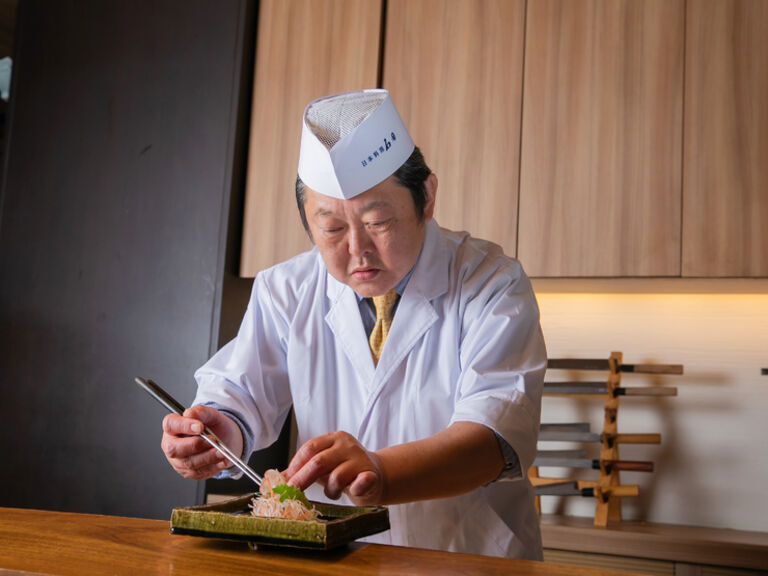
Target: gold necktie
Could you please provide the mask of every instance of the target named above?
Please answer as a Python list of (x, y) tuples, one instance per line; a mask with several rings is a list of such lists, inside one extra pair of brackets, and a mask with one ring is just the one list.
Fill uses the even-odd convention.
[(384, 295), (372, 297), (376, 312), (376, 321), (369, 337), (369, 344), (374, 362), (376, 365), (379, 358), (392, 322), (394, 305), (397, 301), (398, 295), (393, 288)]

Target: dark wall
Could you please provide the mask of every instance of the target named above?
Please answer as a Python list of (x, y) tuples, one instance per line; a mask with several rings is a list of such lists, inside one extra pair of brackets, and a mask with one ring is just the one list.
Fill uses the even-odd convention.
[[(228, 318), (237, 317), (250, 284), (233, 276), (238, 231), (232, 225), (240, 216), (255, 11), (254, 2), (239, 0), (25, 0), (20, 3), (4, 187), (0, 199), (0, 433), (5, 445), (0, 463), (0, 505), (167, 518), (171, 507), (193, 503), (201, 494), (202, 484), (179, 478), (170, 468), (159, 449), (160, 423), (165, 411), (132, 382), (136, 374), (153, 378), (187, 406), (194, 396), (193, 372), (226, 337)], [(227, 290), (234, 290), (234, 303), (228, 305)]]

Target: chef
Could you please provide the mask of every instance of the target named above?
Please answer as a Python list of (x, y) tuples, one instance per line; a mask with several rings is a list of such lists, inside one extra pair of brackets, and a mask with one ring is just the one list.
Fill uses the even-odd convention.
[(171, 465), (184, 477), (199, 479), (235, 475), (236, 470), (197, 435), (204, 423), (244, 458), (274, 442), (291, 407), (295, 412), (299, 447), (285, 472), (290, 484), (306, 490), (309, 499), (389, 505), (391, 530), (368, 539), (376, 542), (480, 554), (541, 559), (539, 525), (527, 472), (535, 457), (546, 352), (531, 284), (517, 261), (505, 255), (497, 245), (439, 227), (433, 216), (439, 181), (411, 139), (386, 90), (365, 90), (324, 97), (309, 104), (304, 112), (296, 188), (299, 212), (315, 248), (258, 274), (238, 335), (194, 374), (199, 388), (194, 404), (182, 417), (171, 414), (164, 419), (162, 447)]

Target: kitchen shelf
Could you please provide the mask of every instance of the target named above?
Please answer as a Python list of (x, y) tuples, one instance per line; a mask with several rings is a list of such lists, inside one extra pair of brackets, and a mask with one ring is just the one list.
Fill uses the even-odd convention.
[(768, 533), (681, 525), (627, 521), (605, 527), (595, 527), (591, 517), (581, 517), (550, 515), (540, 517), (544, 550), (556, 550), (658, 560), (684, 564), (729, 567), (764, 571), (768, 569)]

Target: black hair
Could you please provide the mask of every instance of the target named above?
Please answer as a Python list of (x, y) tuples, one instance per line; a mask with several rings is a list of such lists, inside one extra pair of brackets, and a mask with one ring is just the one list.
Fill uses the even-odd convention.
[[(415, 147), (408, 159), (392, 174), (398, 184), (406, 188), (410, 191), (419, 221), (423, 219), (426, 200), (426, 192), (424, 182), (431, 173), (419, 148)], [(303, 227), (312, 241), (305, 210), (305, 203), (306, 199), (304, 182), (297, 175), (295, 187), (296, 199)]]

